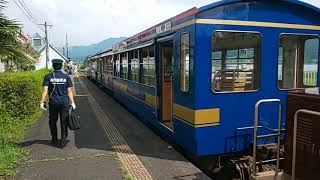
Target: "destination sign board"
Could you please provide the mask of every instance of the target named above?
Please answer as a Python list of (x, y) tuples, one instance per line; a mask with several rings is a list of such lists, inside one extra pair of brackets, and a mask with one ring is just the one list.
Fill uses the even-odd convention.
[(156, 27), (156, 34), (160, 34), (171, 30), (172, 29), (172, 25), (171, 21), (169, 22), (168, 22), (159, 26)]

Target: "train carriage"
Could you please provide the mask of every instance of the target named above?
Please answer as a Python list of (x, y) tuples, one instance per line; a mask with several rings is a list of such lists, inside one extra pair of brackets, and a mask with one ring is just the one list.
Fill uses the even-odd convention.
[(87, 72), (87, 77), (91, 79), (96, 81), (97, 79), (97, 60), (98, 62), (97, 56), (93, 56), (89, 57)]
[[(249, 152), (254, 142), (254, 135), (262, 137), (256, 144), (266, 144), (278, 142), (272, 134), (284, 130), (287, 94), (289, 90), (304, 88), (316, 87), (320, 85), (318, 80), (320, 17), (319, 9), (303, 2), (292, 0), (269, 1), (265, 0), (225, 0), (199, 8), (193, 8), (127, 39), (115, 45), (105, 53), (94, 56), (89, 60), (102, 62), (100, 72), (104, 75), (102, 79), (95, 79), (113, 92), (115, 97), (142, 120), (153, 125), (161, 132), (195, 156), (218, 155), (239, 152)], [(257, 102), (266, 99), (269, 103), (261, 104), (256, 117)], [(255, 118), (259, 119), (258, 134), (254, 133)], [(279, 113), (282, 120), (279, 128)], [(279, 101), (268, 101), (271, 99)], [(282, 108), (279, 109), (279, 102)]]

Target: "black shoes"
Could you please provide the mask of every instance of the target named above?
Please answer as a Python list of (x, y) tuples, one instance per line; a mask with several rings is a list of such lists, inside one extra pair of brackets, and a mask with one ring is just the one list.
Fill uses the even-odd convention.
[(58, 144), (58, 140), (56, 139), (52, 139), (50, 143), (51, 145), (56, 147)]
[(67, 145), (68, 141), (66, 140), (61, 140), (59, 147), (62, 148), (63, 148)]
[(64, 148), (68, 143), (68, 140), (63, 140), (59, 141), (55, 139), (52, 139), (50, 143), (52, 146), (60, 148)]

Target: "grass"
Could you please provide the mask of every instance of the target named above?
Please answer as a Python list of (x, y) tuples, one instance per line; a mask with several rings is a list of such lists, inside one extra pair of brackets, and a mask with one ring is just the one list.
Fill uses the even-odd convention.
[(123, 166), (120, 166), (122, 174), (123, 174), (125, 180), (134, 180), (134, 179), (129, 173), (126, 168), (122, 165)]
[(114, 157), (115, 162), (117, 163), (121, 170), (121, 172), (123, 176), (124, 179), (127, 180), (134, 180), (134, 178), (130, 175), (128, 171), (124, 165), (120, 160), (116, 153), (115, 153), (113, 157)]
[(14, 176), (16, 173), (16, 169), (27, 157), (30, 153), (28, 150), (22, 149), (20, 148), (15, 144), (9, 141), (2, 139), (0, 139), (0, 160), (1, 158), (0, 165), (0, 173), (1, 171), (0, 177), (2, 176), (6, 177), (7, 176)]
[(16, 168), (26, 160), (30, 153), (29, 150), (20, 148), (16, 142), (23, 138), (27, 130), (30, 125), (34, 124), (39, 117), (41, 113), (40, 111), (33, 115), (23, 120), (15, 120), (9, 117), (1, 117), (0, 120), (0, 160), (1, 158), (0, 165), (0, 177), (13, 176), (16, 174)]
[(15, 119), (5, 115), (2, 117), (0, 117), (0, 137), (1, 139), (5, 139), (11, 141), (16, 142), (22, 139), (24, 136), (28, 127), (35, 123), (36, 120), (40, 117), (41, 113), (40, 109), (39, 111), (38, 111), (34, 114), (24, 119)]

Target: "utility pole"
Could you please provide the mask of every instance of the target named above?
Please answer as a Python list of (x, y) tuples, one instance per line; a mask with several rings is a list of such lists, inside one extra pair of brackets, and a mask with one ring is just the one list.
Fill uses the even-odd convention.
[(52, 25), (48, 25), (47, 22), (43, 23), (45, 24), (40, 24), (38, 25), (43, 25), (45, 28), (45, 36), (46, 50), (46, 67), (48, 70), (49, 55), (49, 44), (48, 33), (48, 29), (47, 31), (48, 27), (47, 29), (48, 26), (51, 27), (52, 27)]
[(68, 37), (66, 33), (66, 58), (69, 59), (69, 55), (68, 46)]

